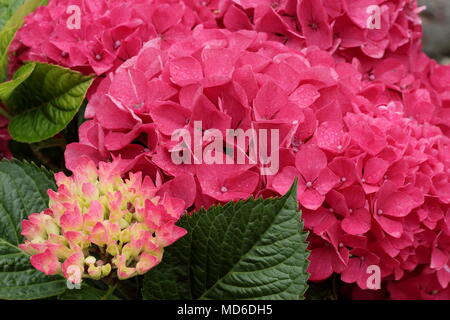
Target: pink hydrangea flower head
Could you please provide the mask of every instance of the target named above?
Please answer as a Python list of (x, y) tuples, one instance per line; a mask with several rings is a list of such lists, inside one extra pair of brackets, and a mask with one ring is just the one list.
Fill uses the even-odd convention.
[(12, 71), (25, 61), (36, 61), (47, 62), (67, 67), (89, 74), (101, 75), (116, 69), (121, 63), (137, 54), (145, 42), (151, 39), (158, 39), (164, 46), (183, 37), (199, 20), (198, 14), (191, 9), (182, 1), (151, 0), (115, 1), (98, 0), (94, 5), (84, 0), (54, 0), (47, 5), (39, 8), (27, 17), (24, 25), (18, 32), (10, 49), (13, 62), (9, 67)]
[(118, 279), (124, 279), (147, 272), (161, 261), (165, 248), (186, 234), (186, 230), (175, 225), (184, 212), (185, 205), (183, 200), (171, 197), (166, 193), (157, 196), (158, 190), (148, 176), (143, 178), (141, 172), (129, 173), (125, 180), (121, 175), (121, 158), (108, 163), (102, 162), (97, 165), (86, 157), (82, 157), (72, 176), (68, 177), (61, 173), (55, 174), (58, 191), (49, 190), (49, 208), (40, 213), (31, 214), (22, 224), (22, 234), (26, 240), (19, 248), (32, 255), (31, 262), (34, 267), (47, 275), (62, 274), (72, 282), (79, 283), (83, 277), (97, 279), (109, 276), (112, 272), (117, 273)]

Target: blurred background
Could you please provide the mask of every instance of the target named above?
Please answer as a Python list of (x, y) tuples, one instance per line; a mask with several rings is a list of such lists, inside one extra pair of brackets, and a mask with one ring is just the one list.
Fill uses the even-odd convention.
[(419, 0), (419, 5), (425, 5), (427, 9), (422, 12), (423, 25), (424, 29), (424, 36), (423, 43), (425, 52), (430, 56), (440, 61), (444, 64), (450, 64), (450, 0)]

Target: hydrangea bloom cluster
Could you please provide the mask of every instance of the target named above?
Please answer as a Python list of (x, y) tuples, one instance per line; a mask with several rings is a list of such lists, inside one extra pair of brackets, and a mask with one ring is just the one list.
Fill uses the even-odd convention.
[[(94, 4), (84, 0), (54, 0), (46, 7), (42, 7), (28, 17), (25, 25), (19, 32), (11, 48), (17, 63), (28, 60), (49, 62), (91, 73), (102, 74), (115, 68), (128, 58), (136, 54), (144, 42), (152, 38), (159, 37), (169, 44), (183, 37), (195, 24), (201, 24), (207, 27), (223, 27), (231, 31), (244, 30), (253, 30), (266, 32), (271, 40), (276, 40), (298, 50), (308, 46), (317, 46), (349, 61), (356, 57), (364, 61), (368, 72), (373, 61), (392, 56), (401, 56), (406, 59), (412, 46), (420, 49), (421, 27), (419, 16), (420, 9), (414, 0), (299, 0), (267, 1), (263, 0), (251, 1), (246, 0), (202, 1), (143, 0), (135, 1), (98, 1)], [(81, 8), (81, 22), (79, 30), (66, 27), (72, 13), (66, 9), (74, 5)]]
[[(316, 48), (301, 53), (288, 48), (277, 42), (267, 41), (267, 34), (250, 31), (231, 32), (221, 29), (208, 29), (198, 26), (189, 37), (178, 42), (166, 50), (162, 49), (159, 40), (149, 41), (138, 56), (129, 60), (101, 83), (95, 96), (90, 100), (85, 115), (92, 119), (84, 123), (80, 129), (80, 143), (69, 145), (66, 150), (66, 166), (71, 170), (80, 154), (89, 156), (99, 162), (119, 154), (140, 169), (144, 167), (147, 173), (156, 178), (158, 174), (164, 178), (176, 177), (178, 188), (202, 192), (182, 192), (188, 207), (194, 203), (197, 208), (221, 201), (239, 200), (259, 191), (275, 194), (260, 182), (260, 175), (254, 165), (216, 165), (207, 166), (177, 165), (173, 163), (169, 152), (173, 146), (171, 136), (175, 129), (183, 128), (193, 131), (194, 121), (201, 121), (204, 129), (216, 128), (222, 131), (226, 129), (271, 128), (279, 129), (282, 151), (280, 157), (286, 161), (290, 159), (292, 143), (297, 147), (302, 139), (307, 139), (316, 127), (316, 119), (312, 106), (320, 97), (319, 91), (336, 88), (340, 79), (348, 91), (342, 90), (341, 95), (348, 95), (355, 90), (347, 85), (357, 73), (356, 69), (345, 63), (339, 64), (342, 68), (335, 69), (332, 56)], [(197, 179), (187, 179), (193, 176)]]
[[(267, 39), (267, 33), (200, 28), (194, 28), (192, 35), (163, 50), (158, 40), (148, 42), (140, 53), (104, 80), (88, 106), (86, 115), (90, 118), (80, 129), (80, 143), (69, 145), (66, 152), (66, 164), (71, 169), (80, 155), (86, 155), (98, 162), (120, 154), (136, 170), (144, 168), (149, 176), (174, 184), (188, 207), (198, 207), (253, 196), (273, 196), (286, 193), (295, 176), (299, 178), (299, 202), (303, 208), (305, 224), (311, 231), (311, 280), (323, 280), (335, 273), (341, 274), (342, 281), (367, 288), (367, 266), (380, 265), (383, 280), (401, 285), (398, 281), (415, 273), (436, 279), (438, 293), (449, 289), (448, 220), (450, 197), (449, 181), (450, 175), (449, 139), (439, 127), (430, 123), (429, 109), (433, 102), (425, 103), (428, 91), (410, 82), (419, 79), (417, 70), (406, 67), (392, 68), (397, 60), (387, 60), (374, 71), (376, 78), (367, 78), (356, 60), (351, 64), (335, 60), (331, 54), (314, 46), (298, 51)], [(174, 165), (169, 152), (174, 145), (169, 136), (178, 128), (192, 129), (193, 121), (203, 121), (204, 129), (213, 128), (278, 128), (280, 133), (280, 170), (275, 176), (262, 176), (257, 165)]]
[(421, 30), (421, 24), (418, 14), (423, 8), (417, 8), (417, 0), (280, 0), (226, 0), (222, 1), (185, 1), (196, 10), (203, 7), (209, 8), (210, 19), (216, 19), (218, 25), (223, 26), (228, 30), (235, 31), (244, 29), (260, 31), (268, 33), (271, 40), (279, 41), (292, 48), (299, 49), (309, 46), (317, 46), (349, 61), (356, 57), (369, 62), (374, 59), (386, 58), (395, 55), (405, 56), (412, 46), (420, 46)]
[(185, 234), (187, 231), (175, 225), (184, 211), (184, 201), (164, 194), (160, 196), (157, 189), (149, 177), (143, 178), (141, 173), (129, 173), (129, 178), (125, 180), (121, 179), (122, 164), (119, 158), (109, 163), (100, 163), (98, 168), (90, 159), (82, 158), (79, 165), (73, 172), (73, 176), (68, 177), (61, 173), (55, 174), (58, 191), (48, 191), (50, 199), (49, 208), (40, 213), (31, 214), (22, 224), (22, 234), (27, 240), (19, 247), (31, 255), (31, 263), (35, 268), (48, 275), (61, 274), (74, 283), (79, 283), (84, 278), (100, 279), (109, 276), (125, 279), (147, 272), (161, 261), (164, 249)]
[(24, 61), (35, 61), (48, 62), (77, 70), (87, 74), (101, 75), (113, 70), (124, 61), (138, 53), (144, 42), (157, 37), (163, 40), (162, 43), (170, 44), (177, 39), (182, 38), (195, 24), (198, 19), (197, 14), (188, 8), (182, 1), (162, 0), (100, 0), (96, 1), (74, 0), (51, 0), (48, 5), (39, 8), (26, 18), (25, 24), (19, 31), (10, 49), (14, 63), (9, 67), (13, 70)]
[[(433, 102), (434, 106), (430, 121), (448, 132), (449, 114), (445, 92), (445, 76), (448, 71), (442, 71), (440, 66), (434, 65), (432, 79), (422, 79), (427, 70), (419, 70), (418, 57), (426, 66), (432, 63), (426, 56), (420, 57), (422, 28), (418, 13), (424, 8), (417, 7), (416, 0), (294, 0), (272, 1), (196, 1), (178, 0), (98, 1), (94, 4), (83, 0), (54, 0), (48, 6), (42, 7), (28, 17), (25, 25), (18, 33), (11, 47), (11, 72), (26, 60), (49, 62), (84, 72), (102, 75), (114, 70), (127, 59), (136, 55), (147, 40), (157, 38), (162, 40), (161, 45), (166, 47), (188, 35), (194, 26), (201, 24), (206, 28), (222, 27), (232, 31), (241, 30), (254, 30), (266, 32), (269, 39), (278, 41), (296, 50), (316, 46), (331, 53), (337, 61), (358, 61), (360, 70), (368, 79), (375, 80), (382, 76), (382, 82), (391, 85), (395, 75), (388, 71), (397, 70), (399, 74), (415, 69), (417, 74), (411, 73), (397, 85), (404, 87), (413, 86), (431, 91), (428, 95), (415, 94), (426, 103)], [(77, 12), (68, 10), (72, 6), (80, 7), (79, 28), (75, 25)], [(95, 86), (89, 91), (89, 97), (95, 90)]]

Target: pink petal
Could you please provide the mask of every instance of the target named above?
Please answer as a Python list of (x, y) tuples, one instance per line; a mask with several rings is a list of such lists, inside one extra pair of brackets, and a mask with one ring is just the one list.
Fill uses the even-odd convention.
[(302, 0), (298, 2), (297, 11), (298, 19), (301, 25), (308, 46), (315, 45), (322, 49), (328, 49), (332, 44), (332, 32), (328, 21), (327, 14), (321, 0)]
[(340, 180), (330, 169), (326, 168), (322, 170), (321, 170), (317, 179), (313, 184), (314, 188), (321, 194), (325, 195), (327, 193), (335, 186), (340, 182)]
[(314, 189), (310, 188), (307, 188), (303, 191), (299, 190), (298, 198), (301, 205), (308, 209), (312, 210), (316, 210), (321, 206), (325, 199), (325, 196), (321, 194)]
[(375, 213), (375, 218), (381, 227), (386, 233), (395, 238), (400, 238), (403, 232), (403, 227), (402, 223)]
[(59, 273), (61, 269), (61, 264), (58, 260), (56, 256), (51, 253), (50, 249), (46, 249), (43, 253), (32, 255), (30, 259), (32, 265), (38, 270), (46, 274), (47, 275), (53, 275)]
[[(276, 175), (272, 182), (272, 186), (274, 190), (278, 192), (281, 195), (283, 195), (289, 190), (293, 183), (295, 178), (300, 176), (300, 174), (298, 170), (294, 167), (290, 166), (286, 166)], [(304, 183), (301, 181), (298, 182), (301, 186)]]
[(349, 234), (354, 235), (364, 234), (370, 230), (371, 224), (371, 217), (369, 212), (365, 209), (357, 209), (350, 214), (350, 216), (344, 218), (341, 225), (342, 229)]
[(409, 214), (415, 206), (415, 204), (411, 197), (405, 193), (401, 192), (396, 192), (390, 195), (389, 195), (387, 199), (378, 204), (378, 210), (382, 210), (382, 213), (388, 215), (396, 217), (403, 217)]
[(158, 194), (162, 194), (166, 193), (173, 197), (183, 199), (185, 203), (186, 208), (190, 207), (193, 203), (195, 198), (196, 192), (196, 186), (195, 181), (192, 175), (188, 174), (184, 174), (175, 177), (175, 178), (163, 184), (158, 191)]
[(325, 153), (315, 146), (309, 145), (304, 145), (296, 155), (296, 166), (298, 170), (307, 182), (309, 181), (313, 181), (318, 177), (321, 172), (327, 165), (327, 159)]
[(448, 252), (446, 252), (436, 247), (432, 249), (430, 268), (435, 269), (440, 269), (447, 265), (447, 264), (449, 260), (449, 256)]
[(169, 66), (170, 74), (170, 78), (172, 82), (182, 87), (188, 85), (197, 83), (203, 79), (203, 74), (202, 67), (199, 61), (192, 57), (186, 56), (188, 57), (182, 57), (176, 58), (170, 61)]
[(309, 257), (310, 263), (308, 270), (310, 274), (310, 281), (320, 281), (326, 279), (332, 275), (333, 271), (331, 260), (331, 256), (333, 253), (331, 248), (323, 247), (321, 248), (315, 248), (311, 253)]

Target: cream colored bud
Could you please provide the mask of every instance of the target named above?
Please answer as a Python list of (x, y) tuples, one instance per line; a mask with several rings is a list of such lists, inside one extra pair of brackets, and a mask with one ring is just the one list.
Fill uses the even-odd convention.
[(108, 246), (106, 251), (110, 254), (110, 255), (115, 256), (119, 254), (119, 249), (117, 244), (113, 244)]
[(131, 223), (133, 216), (133, 214), (129, 212), (128, 212), (124, 215), (124, 219), (129, 223)]
[(111, 271), (111, 269), (112, 269), (110, 264), (109, 263), (101, 267), (101, 271), (102, 277), (105, 277), (109, 275)]
[(122, 230), (120, 234), (119, 239), (122, 243), (126, 243), (130, 241), (130, 229), (128, 228), (123, 230)]
[(95, 264), (96, 260), (96, 258), (92, 256), (87, 256), (89, 257), (85, 258), (85, 263), (89, 265)]
[(102, 267), (97, 267), (92, 264), (91, 264), (88, 269), (88, 273), (91, 278), (95, 280), (99, 280), (102, 276)]
[(128, 227), (129, 226), (129, 222), (127, 221), (123, 218), (121, 220), (120, 218), (119, 224), (121, 229), (124, 229)]

